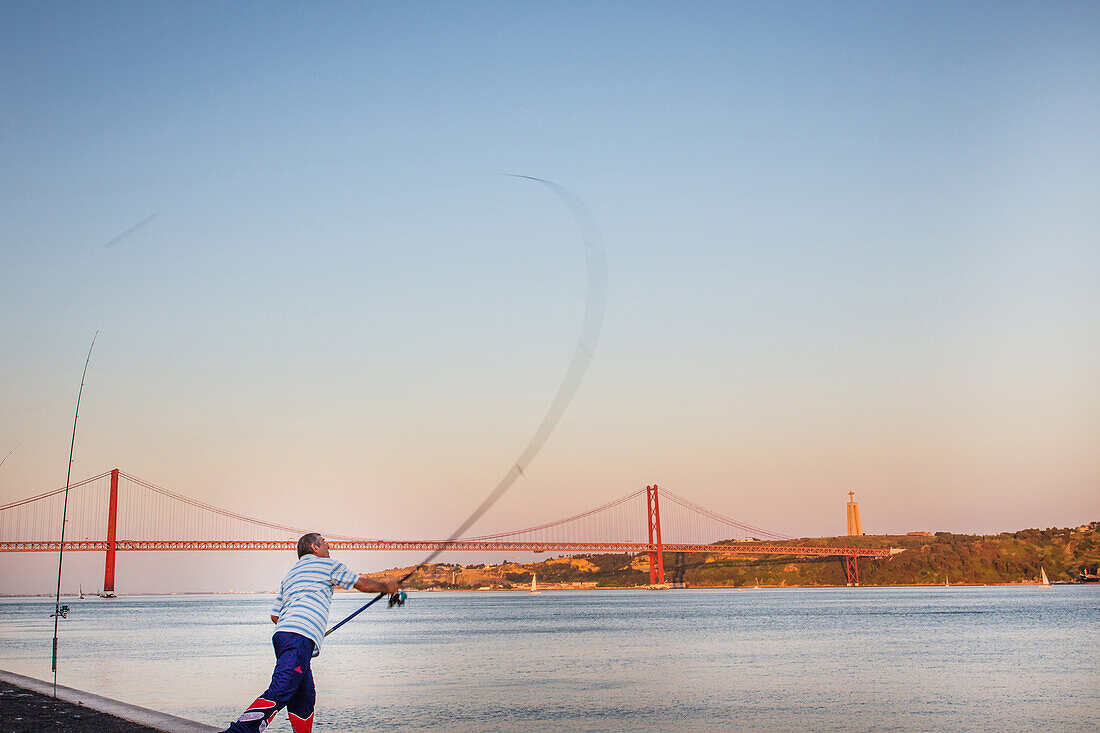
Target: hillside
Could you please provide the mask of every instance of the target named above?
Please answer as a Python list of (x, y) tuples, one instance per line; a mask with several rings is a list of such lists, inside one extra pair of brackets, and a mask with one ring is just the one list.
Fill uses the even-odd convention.
[[(953, 584), (999, 584), (1036, 582), (1042, 566), (1052, 582), (1073, 580), (1100, 567), (1100, 522), (1082, 527), (1061, 529), (1030, 529), (987, 536), (953, 534), (811, 538), (791, 541), (802, 545), (901, 548), (906, 551), (883, 559), (859, 559), (862, 586), (943, 584), (946, 578)], [(498, 565), (431, 564), (420, 570), (406, 585), (414, 589), (528, 588), (534, 572), (541, 587), (622, 588), (649, 584), (647, 555), (602, 554), (561, 557), (530, 563), (505, 562)], [(690, 587), (730, 587), (759, 585), (774, 586), (825, 586), (846, 585), (841, 558), (704, 554), (679, 556), (665, 552), (666, 581), (682, 580)], [(388, 578), (400, 577), (412, 568), (395, 568), (375, 575)]]

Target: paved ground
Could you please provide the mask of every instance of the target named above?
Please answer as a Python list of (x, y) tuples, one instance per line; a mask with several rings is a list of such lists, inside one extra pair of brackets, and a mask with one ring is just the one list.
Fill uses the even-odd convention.
[(7, 733), (154, 733), (155, 729), (123, 720), (89, 708), (59, 700), (0, 681), (0, 729)]

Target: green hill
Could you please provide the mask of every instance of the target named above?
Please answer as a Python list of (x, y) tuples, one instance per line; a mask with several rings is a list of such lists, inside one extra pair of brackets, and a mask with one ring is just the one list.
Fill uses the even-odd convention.
[[(1052, 582), (1074, 580), (1100, 566), (1100, 522), (1072, 529), (1031, 529), (986, 536), (937, 533), (933, 536), (898, 535), (798, 539), (783, 544), (814, 546), (896, 548), (904, 551), (887, 558), (860, 558), (860, 584), (873, 586), (943, 584), (946, 578), (953, 584), (999, 584), (1036, 582), (1042, 566)], [(525, 588), (536, 573), (540, 587), (632, 587), (649, 584), (647, 555), (600, 554), (560, 557), (532, 563), (507, 562), (497, 565), (433, 564), (421, 569), (407, 585), (417, 589)], [(838, 557), (812, 558), (792, 556), (664, 553), (666, 582), (682, 581), (690, 587), (734, 587), (758, 584), (769, 586), (825, 586), (846, 585), (842, 559)], [(378, 575), (397, 578), (412, 568), (396, 568)]]

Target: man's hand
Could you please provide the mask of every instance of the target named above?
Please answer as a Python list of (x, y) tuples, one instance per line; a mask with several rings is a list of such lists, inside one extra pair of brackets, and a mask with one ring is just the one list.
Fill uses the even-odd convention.
[(358, 591), (366, 593), (381, 593), (392, 594), (399, 591), (400, 587), (397, 581), (391, 581), (379, 582), (372, 579), (367, 576), (361, 576), (354, 587)]

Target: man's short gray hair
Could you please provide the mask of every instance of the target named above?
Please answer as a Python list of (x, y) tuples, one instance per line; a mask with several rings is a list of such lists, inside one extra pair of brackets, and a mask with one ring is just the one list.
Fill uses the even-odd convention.
[(297, 548), (298, 557), (300, 558), (308, 554), (313, 554), (313, 545), (318, 544), (321, 539), (321, 534), (314, 532), (303, 535), (298, 541)]

